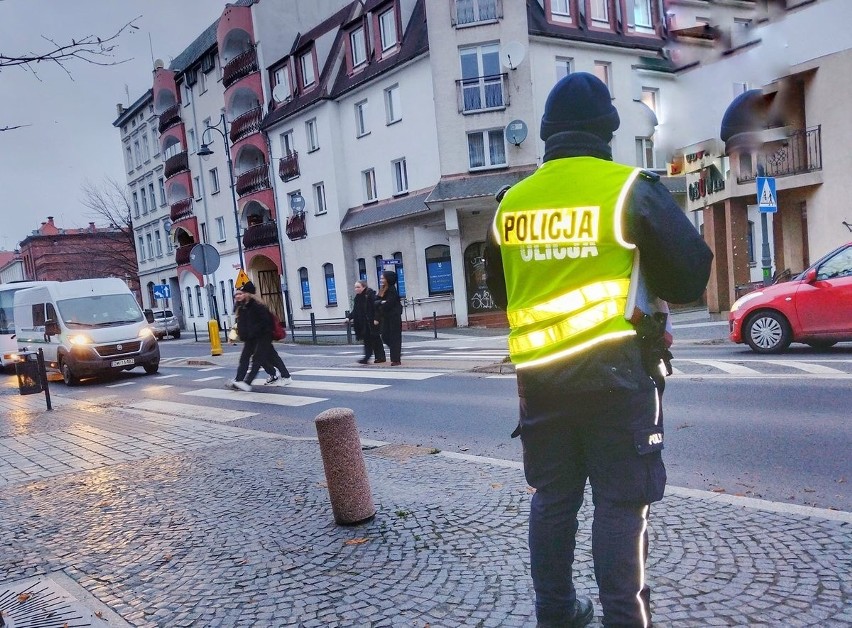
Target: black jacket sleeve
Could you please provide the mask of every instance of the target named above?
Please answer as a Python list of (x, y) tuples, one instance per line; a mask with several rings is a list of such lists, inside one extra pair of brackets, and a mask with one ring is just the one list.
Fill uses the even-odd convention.
[(652, 293), (669, 303), (686, 303), (699, 299), (703, 293), (709, 278), (713, 254), (703, 239), (656, 175), (643, 173), (635, 182), (626, 213), (626, 238), (638, 246), (643, 273)]

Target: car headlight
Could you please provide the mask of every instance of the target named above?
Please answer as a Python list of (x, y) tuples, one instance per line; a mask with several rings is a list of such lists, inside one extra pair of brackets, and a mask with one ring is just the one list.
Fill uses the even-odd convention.
[(69, 338), (69, 342), (74, 345), (84, 345), (91, 344), (92, 340), (84, 334), (75, 334)]
[(758, 290), (747, 294), (737, 299), (731, 307), (730, 312), (732, 313), (736, 311), (740, 308), (747, 302), (752, 299), (762, 296), (764, 294), (763, 291)]
[(145, 338), (153, 336), (153, 331), (148, 327), (143, 327), (140, 331), (138, 335), (139, 338)]

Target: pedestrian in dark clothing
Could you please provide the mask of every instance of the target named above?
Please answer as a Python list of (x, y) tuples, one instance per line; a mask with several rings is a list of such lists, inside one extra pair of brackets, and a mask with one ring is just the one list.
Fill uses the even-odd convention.
[(375, 363), (382, 363), (386, 361), (384, 348), (380, 333), (379, 324), (376, 319), (375, 291), (370, 288), (365, 280), (357, 280), (354, 285), (355, 294), (352, 312), (349, 313), (349, 319), (353, 321), (353, 328), (357, 339), (362, 341), (364, 350), (364, 357), (357, 361), (361, 364), (368, 364), (371, 357), (375, 354)]
[(560, 80), (547, 98), (539, 136), (545, 141), (544, 163), (536, 172), (508, 190), (500, 202), (486, 246), (487, 285), (496, 303), (505, 309), (510, 324), (509, 351), (516, 368), (521, 421), (513, 436), (521, 436), (526, 479), (536, 490), (530, 504), (529, 543), (538, 627), (587, 626), (594, 614), (591, 599), (577, 596), (572, 579), (578, 515), (587, 481), (591, 484), (593, 501), (592, 554), (605, 626), (650, 626), (650, 590), (644, 579), (648, 545), (647, 525), (650, 504), (663, 498), (666, 476), (662, 460), (663, 430), (660, 392), (650, 371), (648, 352), (663, 348), (664, 323), (651, 334), (633, 323), (636, 283), (631, 283), (636, 249), (641, 252), (641, 273), (650, 294), (670, 303), (686, 303), (701, 297), (709, 277), (712, 253), (655, 174), (613, 163), (609, 143), (620, 119), (605, 85), (593, 75), (579, 71)]
[(391, 360), (391, 366), (401, 365), (402, 319), (402, 308), (397, 288), (397, 274), (393, 271), (384, 271), (381, 276), (379, 289), (376, 301), (376, 309), (380, 312), (381, 336), (384, 343), (388, 346)]

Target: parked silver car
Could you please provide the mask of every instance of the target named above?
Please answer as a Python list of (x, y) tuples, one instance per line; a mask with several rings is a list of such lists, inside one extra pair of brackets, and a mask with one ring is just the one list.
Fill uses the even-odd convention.
[(163, 339), (165, 336), (169, 335), (178, 340), (181, 332), (179, 322), (171, 310), (152, 310), (153, 320), (150, 325), (155, 335), (158, 339)]

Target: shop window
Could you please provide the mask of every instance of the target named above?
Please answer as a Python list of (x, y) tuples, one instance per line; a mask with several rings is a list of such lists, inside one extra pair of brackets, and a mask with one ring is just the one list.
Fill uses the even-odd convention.
[(430, 296), (440, 294), (453, 293), (452, 267), (450, 252), (450, 247), (446, 245), (436, 245), (425, 248), (428, 291)]

